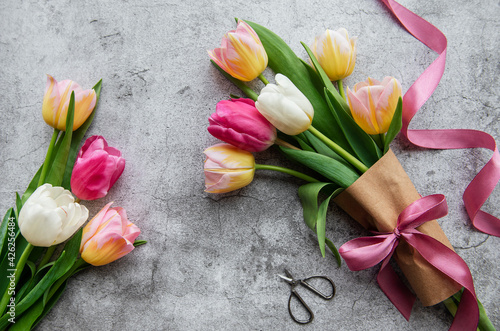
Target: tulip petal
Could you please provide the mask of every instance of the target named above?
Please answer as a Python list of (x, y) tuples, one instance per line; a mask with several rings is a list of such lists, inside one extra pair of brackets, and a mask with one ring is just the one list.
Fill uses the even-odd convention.
[(368, 99), (367, 92), (361, 95), (365, 98), (361, 100), (358, 98), (358, 94), (353, 93), (352, 91), (348, 89), (348, 98), (349, 104), (353, 118), (358, 125), (368, 134), (378, 134), (377, 129), (373, 124), (371, 118), (371, 114), (370, 109), (367, 108), (362, 100)]
[(94, 237), (87, 242), (84, 247), (81, 256), (86, 262), (95, 266), (101, 266), (117, 260), (130, 252), (134, 249), (133, 243), (116, 233), (97, 233)]

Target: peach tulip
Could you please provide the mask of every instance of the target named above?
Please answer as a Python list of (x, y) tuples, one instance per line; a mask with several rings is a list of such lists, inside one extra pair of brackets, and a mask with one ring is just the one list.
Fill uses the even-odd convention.
[(358, 83), (354, 86), (354, 92), (348, 89), (348, 100), (352, 115), (356, 123), (367, 133), (371, 135), (387, 133), (396, 109), (398, 101), (401, 95), (401, 87), (399, 81), (392, 77), (385, 77), (382, 82), (369, 78), (366, 81)]
[(268, 59), (267, 54), (257, 34), (246, 22), (239, 20), (236, 30), (229, 31), (222, 39), (221, 47), (208, 52), (211, 59), (220, 67), (230, 75), (235, 78), (242, 81), (250, 81), (258, 77), (265, 69), (268, 63)]
[(88, 263), (97, 266), (105, 265), (122, 257), (130, 252), (134, 249), (133, 243), (140, 233), (140, 229), (127, 219), (126, 211), (120, 207), (116, 207), (110, 208), (112, 202), (106, 205), (83, 229), (80, 251), (82, 259)]
[(243, 187), (252, 182), (255, 171), (255, 161), (253, 155), (249, 152), (237, 148), (229, 144), (221, 143), (207, 148), (204, 152), (206, 159), (204, 165), (206, 192), (213, 193), (223, 193), (232, 191)]
[(75, 105), (74, 114), (73, 131), (79, 128), (85, 122), (92, 112), (96, 103), (96, 94), (93, 89), (83, 90), (76, 82), (69, 80), (65, 80), (58, 82), (51, 76), (47, 74), (47, 81), (45, 93), (43, 101), (42, 112), (43, 117), (46, 123), (56, 129), (65, 131), (66, 127), (66, 120), (71, 93), (75, 92)]

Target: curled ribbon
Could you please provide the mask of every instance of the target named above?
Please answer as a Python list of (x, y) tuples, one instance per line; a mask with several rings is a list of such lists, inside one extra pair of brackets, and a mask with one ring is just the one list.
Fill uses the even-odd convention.
[(405, 208), (398, 218), (397, 225), (392, 233), (381, 233), (375, 236), (353, 239), (340, 247), (339, 252), (352, 272), (370, 268), (383, 261), (377, 277), (378, 284), (389, 299), (405, 318), (409, 320), (415, 297), (403, 283), (388, 263), (401, 239), (405, 241), (421, 254), (424, 259), (441, 272), (462, 286), (464, 290), (459, 306), (450, 330), (454, 331), (461, 330), (476, 330), (479, 319), (479, 311), (471, 273), (465, 262), (453, 251), (434, 238), (420, 232), (415, 228), (428, 221), (443, 217), (447, 214), (448, 209), (444, 195), (436, 194), (421, 198)]
[(401, 131), (412, 144), (426, 148), (439, 149), (487, 148), (493, 151), (493, 156), (469, 184), (463, 195), (464, 204), (474, 227), (485, 233), (500, 237), (500, 219), (492, 215), (480, 210), (490, 195), (500, 179), (500, 155), (493, 137), (483, 131), (460, 129), (432, 130), (408, 130), (409, 123), (417, 112), (433, 93), (443, 74), (445, 66), (447, 41), (443, 33), (433, 25), (393, 0), (381, 0), (400, 22), (407, 31), (431, 49), (439, 54), (437, 58), (412, 85), (403, 97), (403, 127)]

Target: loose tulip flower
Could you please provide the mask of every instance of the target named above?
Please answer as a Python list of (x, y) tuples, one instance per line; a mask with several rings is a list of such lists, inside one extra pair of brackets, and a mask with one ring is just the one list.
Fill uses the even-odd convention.
[(331, 81), (337, 81), (343, 79), (351, 74), (355, 66), (356, 58), (356, 37), (349, 38), (347, 30), (342, 28), (335, 31), (331, 30), (327, 30), (321, 35), (316, 37), (311, 49), (323, 69)]
[(120, 207), (110, 207), (112, 202), (106, 205), (83, 229), (80, 251), (82, 259), (88, 263), (97, 266), (105, 265), (122, 257), (130, 252), (134, 249), (133, 243), (140, 233), (140, 229), (127, 219), (126, 211)]
[(223, 36), (221, 47), (208, 52), (209, 56), (216, 64), (233, 77), (242, 81), (251, 81), (260, 75), (266, 69), (268, 62), (267, 54), (257, 34), (246, 22), (239, 20), (236, 30), (230, 31)]
[(358, 83), (354, 86), (354, 92), (348, 89), (348, 99), (352, 115), (356, 123), (367, 133), (373, 135), (386, 133), (388, 130), (396, 109), (398, 101), (401, 95), (401, 87), (399, 81), (392, 77), (385, 77), (382, 82), (369, 78), (366, 81)]
[(250, 99), (232, 99), (230, 100), (223, 100), (218, 103), (216, 107), (216, 112), (212, 114), (209, 120), (210, 125), (208, 130), (214, 137), (250, 152), (257, 152), (262, 151), (273, 145), (277, 135), (276, 130), (272, 124), (263, 117), (255, 107), (254, 101)]
[(66, 240), (74, 234), (87, 219), (89, 214), (86, 207), (74, 202), (74, 198), (69, 191), (61, 187), (54, 187), (50, 184), (44, 184), (36, 189), (23, 206), (19, 215), (18, 223), (21, 233), (26, 240), (34, 246), (49, 247), (60, 243)]
[(252, 182), (255, 171), (255, 161), (253, 155), (250, 153), (228, 144), (221, 143), (207, 148), (204, 152), (206, 159), (204, 165), (206, 192), (213, 193), (223, 193), (232, 191), (243, 187)]
[(81, 200), (93, 200), (101, 198), (105, 196), (123, 172), (125, 165), (125, 159), (121, 157), (121, 151), (109, 146), (106, 141), (102, 136), (92, 136), (86, 140), (79, 152), (73, 170), (71, 180), (71, 188), (73, 193)]
[(300, 90), (285, 76), (281, 74), (277, 74), (275, 78), (277, 85), (273, 84), (268, 84), (262, 89), (257, 101), (255, 104), (260, 113), (279, 130), (288, 135), (296, 135), (301, 133), (308, 129), (311, 125), (314, 114), (313, 106)]
[(96, 95), (94, 89), (83, 90), (76, 82), (69, 80), (65, 80), (58, 82), (51, 76), (47, 74), (47, 81), (45, 93), (43, 101), (42, 111), (43, 117), (46, 123), (56, 129), (64, 131), (66, 128), (66, 120), (71, 93), (74, 91), (75, 95), (75, 104), (74, 115), (73, 130), (77, 129), (85, 122), (92, 112), (96, 103)]

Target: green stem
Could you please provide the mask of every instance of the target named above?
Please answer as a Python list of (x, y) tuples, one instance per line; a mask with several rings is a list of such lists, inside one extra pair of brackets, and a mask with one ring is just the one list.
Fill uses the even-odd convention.
[(363, 173), (369, 169), (364, 164), (349, 153), (337, 144), (324, 135), (316, 129), (311, 125), (308, 130), (310, 132), (318, 138), (334, 151), (359, 170)]
[(53, 246), (48, 247), (44, 255), (37, 268), (37, 272), (39, 270), (47, 264), (52, 256), (55, 249), (56, 249), (57, 245), (53, 245)]
[(341, 96), (344, 100), (347, 100), (345, 94), (343, 86), (343, 84), (342, 80), (338, 80), (337, 83), (339, 91), (339, 92)]
[(310, 182), (320, 182), (314, 178), (297, 171), (291, 169), (278, 166), (266, 165), (260, 164), (256, 164), (255, 167), (256, 170), (269, 170), (276, 171), (288, 174), (304, 180)]
[(49, 165), (51, 160), (52, 154), (55, 144), (58, 135), (60, 131), (58, 129), (54, 129), (54, 130), (45, 159), (37, 186), (42, 186), (40, 185), (44, 184), (45, 178), (49, 169)]
[(301, 150), (301, 149), (279, 138), (278, 137), (275, 141), (275, 144), (281, 146), (287, 147), (288, 148), (297, 150)]
[[(17, 263), (15, 271), (15, 278), (14, 282), (16, 287), (23, 270), (27, 260), (34, 246), (32, 246), (29, 242)], [(12, 294), (13, 293), (8, 293), (13, 289), (8, 286), (5, 292), (2, 297), (2, 299), (0, 302), (0, 315), (4, 315), (3, 314), (11, 298)]]
[(257, 77), (266, 85), (270, 84), (269, 83), (269, 82), (262, 74), (262, 73)]
[(385, 145), (386, 136), (385, 133), (380, 133), (382, 134), (379, 134), (380, 139), (382, 143), (382, 151)]
[(491, 321), (490, 321), (482, 304), (479, 300), (477, 300), (479, 308), (480, 316), (479, 320), (478, 329), (481, 331), (495, 331), (496, 329), (493, 325)]
[(86, 262), (81, 258), (79, 258), (67, 272), (52, 285), (48, 294), (47, 302), (51, 297), (52, 297), (57, 290), (67, 279), (73, 275), (78, 268), (86, 264)]

